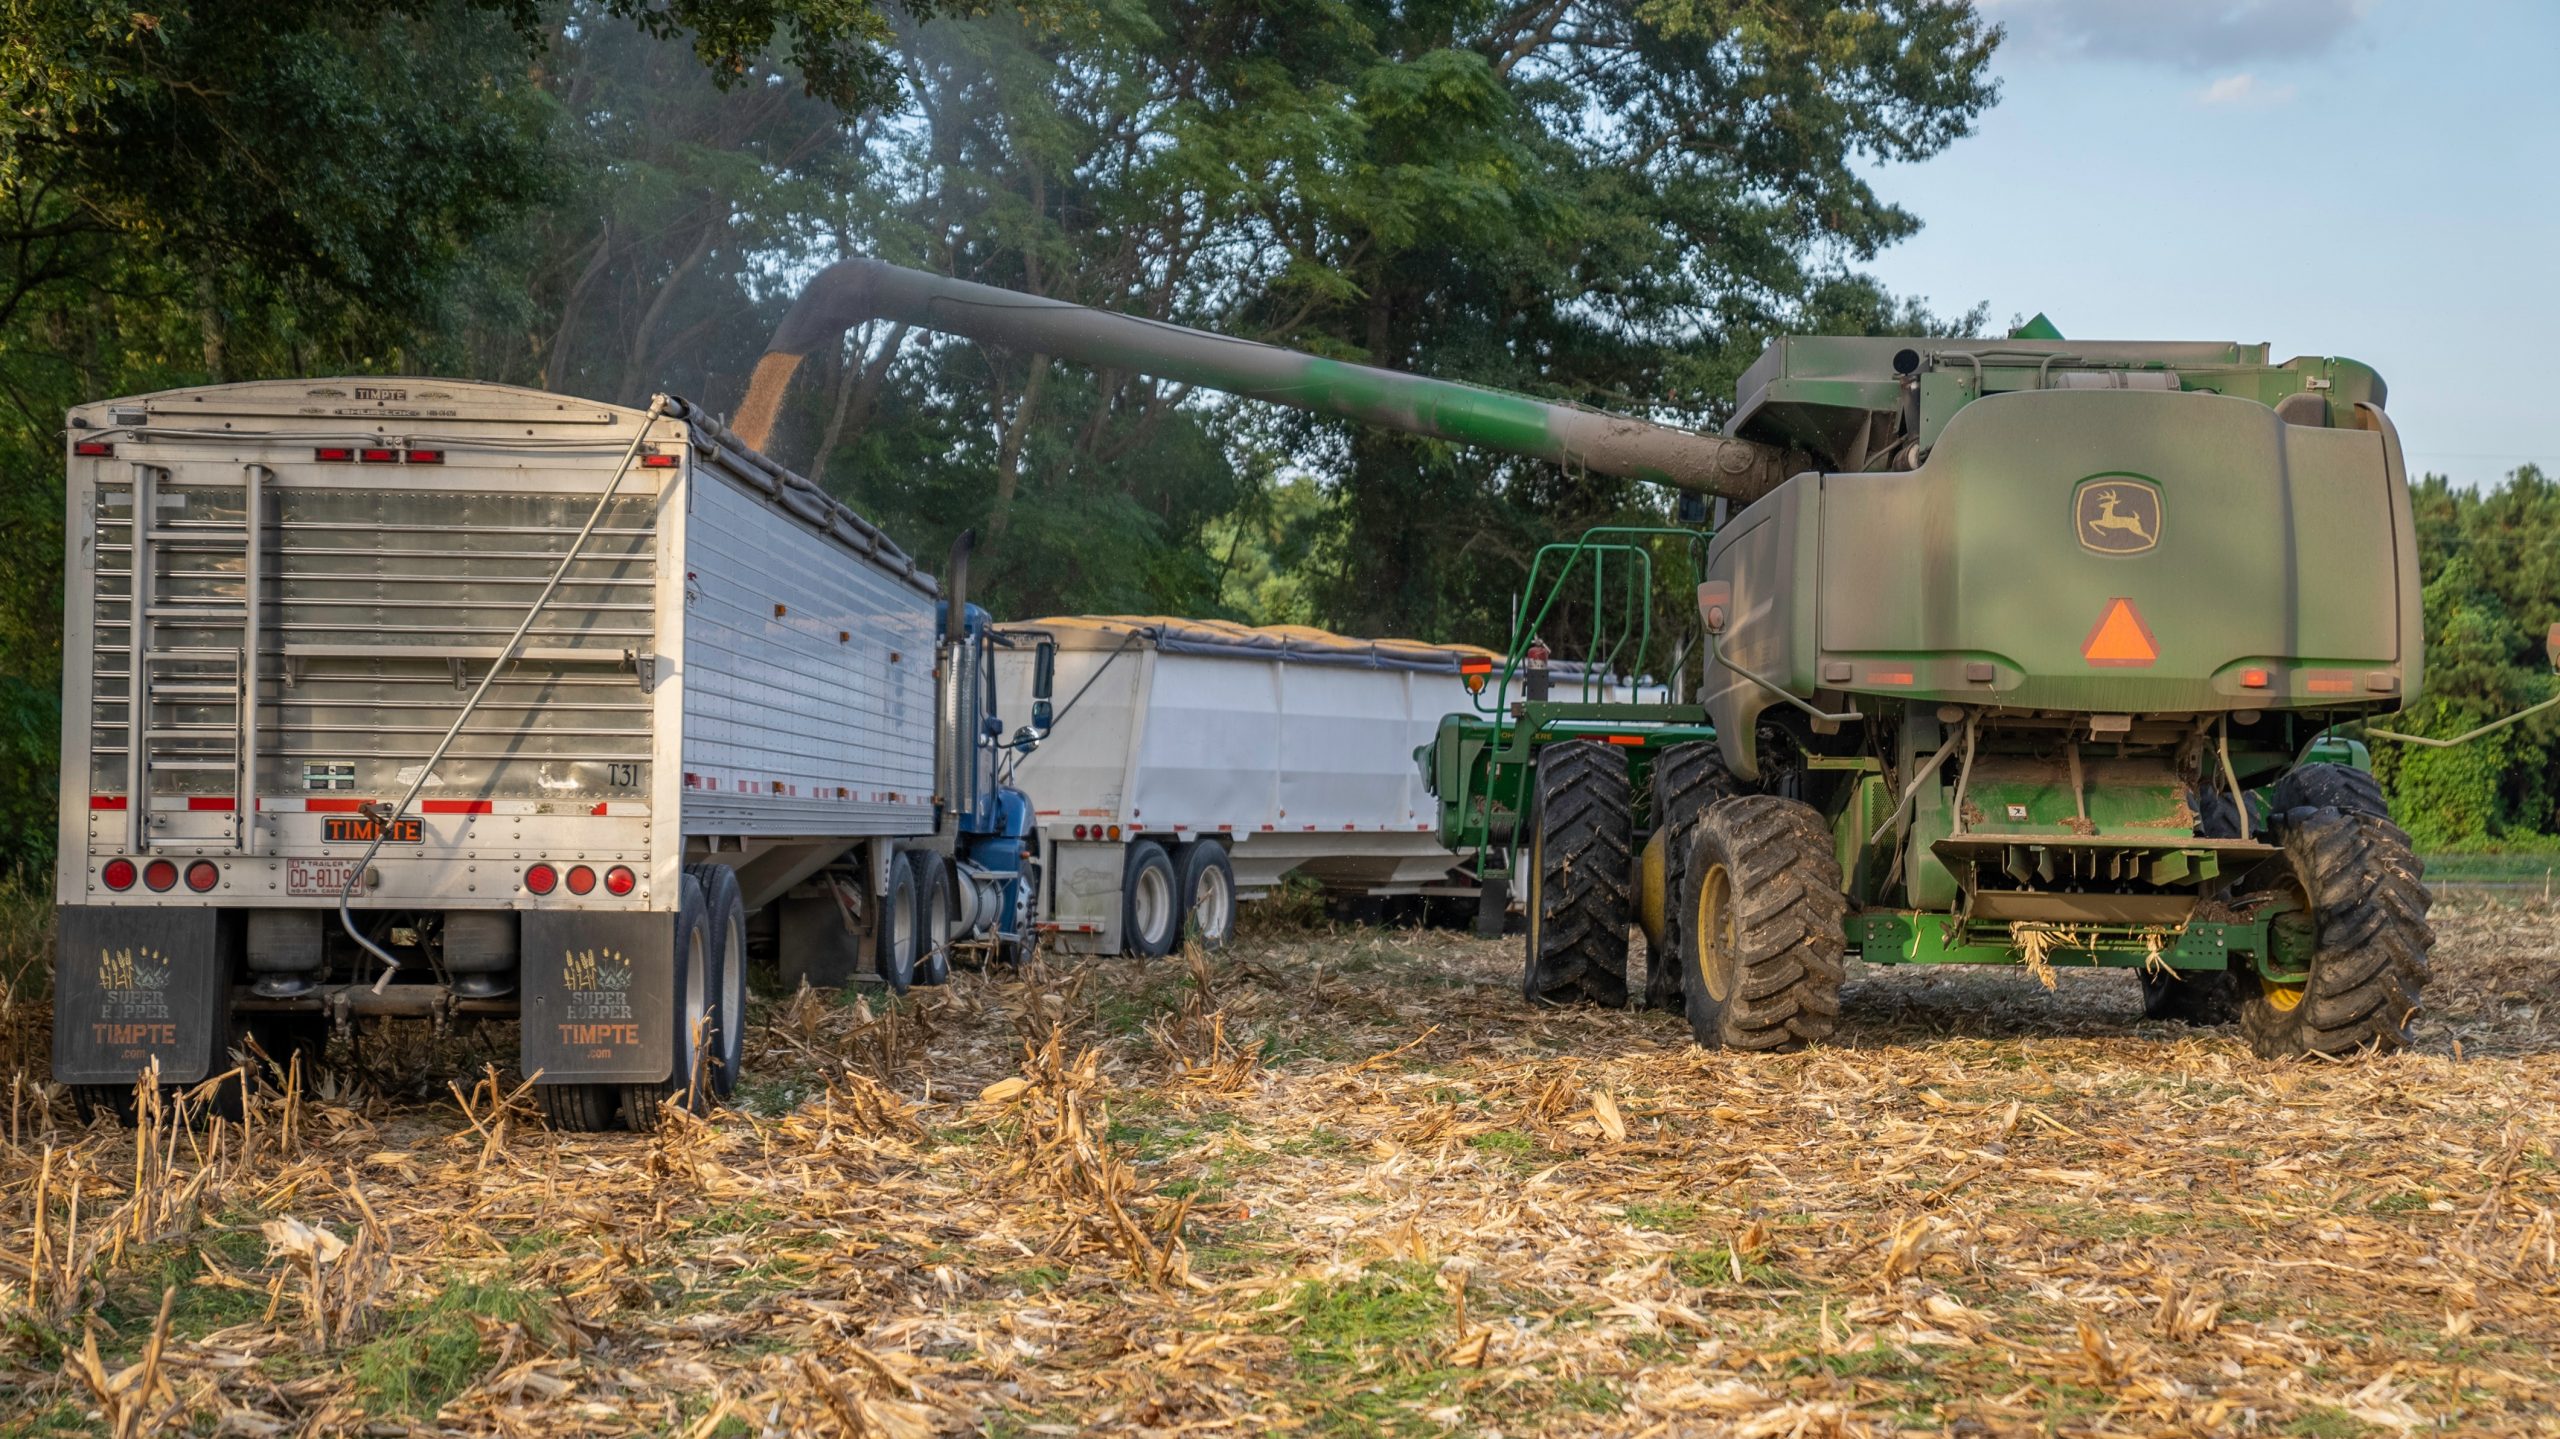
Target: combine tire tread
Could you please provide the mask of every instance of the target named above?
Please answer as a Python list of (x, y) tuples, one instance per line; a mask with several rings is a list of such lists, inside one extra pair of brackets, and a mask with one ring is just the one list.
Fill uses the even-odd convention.
[(2284, 835), (2286, 859), (2309, 899), (2318, 937), (2299, 1001), (2284, 1009), (2265, 985), (2245, 998), (2240, 1012), (2243, 1035), (2260, 1058), (2327, 1056), (2404, 1047), (2430, 971), (2428, 956), (2433, 938), (2422, 868), (2402, 831), (2379, 816), (2323, 808), (2293, 811)]
[[(1800, 802), (1768, 795), (1742, 795), (1719, 800), (1696, 826), (1683, 874), (1681, 906), (1694, 917), (1710, 874), (1721, 869), (1730, 884), (1724, 942), (1683, 920), (1684, 1002), (1696, 1042), (1706, 1047), (1766, 1052), (1793, 1049), (1828, 1038), (1837, 1024), (1846, 969), (1845, 917), (1847, 906), (1831, 830), (1816, 810)], [(1708, 983), (1707, 964), (1723, 966), (1723, 983)]]
[(2336, 763), (2316, 763), (2298, 766), (2279, 780), (2269, 793), (2270, 812), (2280, 818), (2300, 809), (2330, 809), (2353, 815), (2388, 818), (2388, 811), (2379, 780), (2371, 772)]
[(1550, 745), (1540, 752), (1533, 778), (1532, 841), (1525, 858), (1538, 869), (1530, 894), (1523, 995), (1533, 1004), (1552, 1006), (1582, 1001), (1623, 1008), (1627, 998), (1625, 969), (1632, 885), (1632, 794), (1624, 750), (1601, 741), (1577, 740)]
[(1664, 941), (1659, 947), (1649, 946), (1642, 1008), (1679, 1013), (1683, 1005), (1683, 965), (1680, 935), (1685, 908), (1679, 901), (1681, 872), (1698, 823), (1714, 803), (1735, 793), (1740, 789), (1716, 741), (1699, 741), (1669, 747), (1655, 756), (1651, 777), (1653, 826), (1664, 837), (1665, 887)]

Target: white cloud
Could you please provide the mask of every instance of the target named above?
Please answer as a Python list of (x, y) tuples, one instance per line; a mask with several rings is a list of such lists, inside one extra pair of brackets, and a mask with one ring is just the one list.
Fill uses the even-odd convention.
[(2200, 103), (2210, 106), (2271, 106), (2283, 104), (2294, 98), (2297, 89), (2291, 85), (2267, 85), (2252, 72), (2239, 72), (2216, 79), (2195, 94)]
[(2043, 58), (2081, 58), (2144, 62), (2200, 71), (2223, 69), (2237, 63), (2302, 59), (2322, 54), (2338, 45), (2377, 7), (2381, 0), (1978, 0), (1984, 15), (2005, 27), (2010, 51)]

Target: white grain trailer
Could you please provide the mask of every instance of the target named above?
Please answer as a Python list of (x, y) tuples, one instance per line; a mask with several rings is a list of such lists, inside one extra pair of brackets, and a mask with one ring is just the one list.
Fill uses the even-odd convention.
[[(1339, 894), (1474, 896), (1478, 887), (1458, 856), (1437, 843), (1434, 805), (1415, 757), (1446, 714), (1474, 706), (1458, 667), (1469, 648), (1351, 639), (1312, 629), (1142, 617), (1073, 617), (1002, 626), (1023, 643), (1038, 635), (1056, 640), (1055, 727), (1013, 774), (1037, 812), (1039, 923), (1062, 951), (1162, 955), (1190, 928), (1214, 945), (1231, 934), (1237, 900), (1256, 898), (1298, 873)], [(1033, 673), (1030, 651), (1020, 646), (998, 654), (998, 703), (1009, 714), (1029, 711)]]
[(89, 1106), (113, 1103), (150, 1064), (170, 1083), (217, 1074), (243, 1034), (278, 1057), (364, 1015), (512, 1024), (553, 1119), (576, 1128), (649, 1121), (662, 1095), (726, 1091), (738, 1071), (749, 913), (773, 917), (785, 967), (827, 977), (914, 964), (979, 866), (959, 868), (936, 795), (972, 778), (937, 773), (938, 705), (961, 695), (977, 735), (979, 684), (936, 685), (938, 583), (875, 528), (677, 400), (662, 415), (492, 384), (426, 379), (337, 379), (218, 385), (85, 405), (69, 415), (65, 674), (55, 1072)]

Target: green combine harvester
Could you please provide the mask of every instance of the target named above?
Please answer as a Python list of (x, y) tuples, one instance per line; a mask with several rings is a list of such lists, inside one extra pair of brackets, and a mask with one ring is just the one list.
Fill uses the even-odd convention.
[[(1627, 1003), (1632, 931), (1646, 934), (1645, 1003), (1683, 1009), (1701, 1045), (1775, 1051), (1826, 1038), (1837, 1024), (1847, 956), (1873, 963), (2131, 967), (2152, 1017), (2238, 1023), (2260, 1056), (2329, 1055), (2403, 1044), (2428, 974), (2429, 894), (2357, 745), (2332, 732), (2409, 704), (2423, 678), (2416, 541), (2401, 448), (2373, 369), (2336, 357), (2271, 361), (2265, 345), (2064, 341), (2040, 320), (2007, 340), (1787, 337), (1745, 374), (1729, 434), (1717, 435), (1376, 369), (858, 260), (824, 271), (778, 330), (737, 428), (758, 443), (798, 359), (876, 318), (1678, 488), (1693, 528), (1599, 531), (1543, 552), (1505, 662), (1485, 667), (1478, 713), (1449, 716), (1423, 756), (1445, 841), (1512, 882), (1528, 913), (1523, 990), (1533, 1003)], [(1647, 652), (1657, 576), (1696, 581), (1695, 694), (1665, 704), (1616, 701), (1592, 676)], [(1542, 663), (1541, 626), (1589, 595), (1584, 675), (1557, 694)], [(1733, 507), (1709, 532), (1704, 496)]]

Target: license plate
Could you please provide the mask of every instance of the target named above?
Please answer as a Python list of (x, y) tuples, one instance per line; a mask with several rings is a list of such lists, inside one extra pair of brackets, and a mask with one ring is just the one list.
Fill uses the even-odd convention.
[(286, 864), (287, 893), (294, 896), (322, 896), (335, 897), (344, 891), (357, 867), (353, 859), (287, 859)]

